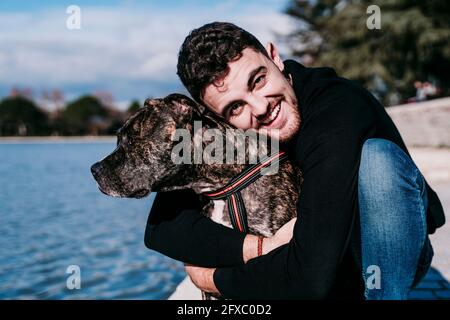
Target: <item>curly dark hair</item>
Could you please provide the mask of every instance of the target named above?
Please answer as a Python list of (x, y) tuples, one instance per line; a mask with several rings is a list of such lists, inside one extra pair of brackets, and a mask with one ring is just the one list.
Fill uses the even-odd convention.
[(253, 35), (241, 28), (231, 23), (223, 22), (214, 22), (205, 25), (197, 29), (192, 30), (183, 43), (179, 52), (177, 68), (177, 73), (184, 85), (191, 95), (193, 99), (202, 104), (203, 90), (210, 84), (224, 76), (229, 72), (228, 63), (240, 58), (245, 48), (251, 48), (268, 56), (264, 47)]

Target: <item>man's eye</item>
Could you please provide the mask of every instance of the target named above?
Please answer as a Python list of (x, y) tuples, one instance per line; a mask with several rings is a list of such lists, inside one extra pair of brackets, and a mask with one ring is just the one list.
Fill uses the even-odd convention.
[(243, 105), (241, 104), (234, 104), (234, 105), (230, 107), (229, 115), (232, 116), (236, 116), (240, 114), (241, 113), (243, 109)]
[(254, 87), (261, 86), (264, 82), (266, 77), (265, 75), (261, 75), (257, 77), (254, 82)]

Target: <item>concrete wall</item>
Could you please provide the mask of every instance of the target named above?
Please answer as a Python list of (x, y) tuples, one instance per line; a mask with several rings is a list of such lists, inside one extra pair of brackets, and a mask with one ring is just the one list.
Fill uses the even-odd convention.
[(386, 109), (389, 114), (395, 123), (405, 141), (408, 146), (444, 147), (450, 147), (450, 97), (418, 103), (415, 103), (391, 107)]

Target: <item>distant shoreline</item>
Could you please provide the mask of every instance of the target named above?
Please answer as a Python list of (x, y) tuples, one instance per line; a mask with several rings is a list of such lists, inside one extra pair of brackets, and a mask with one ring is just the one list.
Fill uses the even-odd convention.
[(117, 136), (23, 136), (9, 136), (7, 137), (0, 137), (0, 144), (26, 143), (95, 143), (116, 142)]

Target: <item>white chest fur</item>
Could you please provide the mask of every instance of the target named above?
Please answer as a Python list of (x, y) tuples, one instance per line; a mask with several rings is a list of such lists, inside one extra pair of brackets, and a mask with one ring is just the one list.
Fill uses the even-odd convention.
[(232, 226), (229, 222), (224, 220), (225, 208), (225, 201), (223, 200), (215, 200), (213, 201), (214, 205), (214, 208), (211, 214), (211, 218), (214, 222), (219, 223), (228, 227), (232, 228)]
[[(211, 213), (210, 219), (217, 223), (221, 224), (228, 227), (232, 228), (232, 226), (230, 222), (224, 220), (225, 210), (225, 206), (226, 204), (224, 200), (214, 200), (212, 201), (214, 205), (213, 210)], [(205, 188), (200, 192), (204, 193), (209, 191), (213, 190), (209, 188)]]

